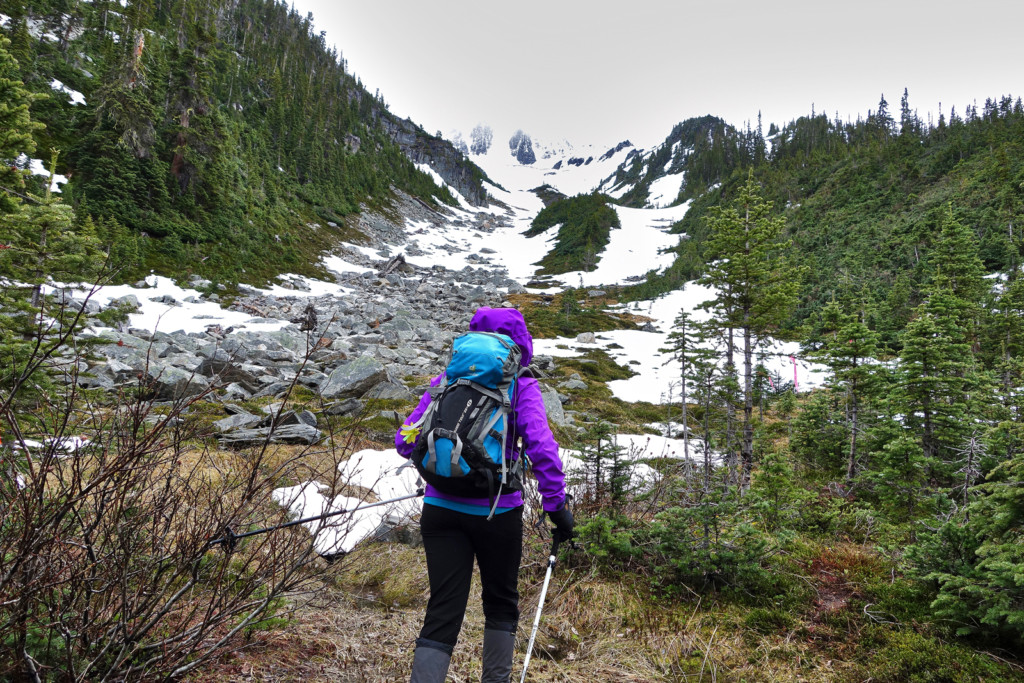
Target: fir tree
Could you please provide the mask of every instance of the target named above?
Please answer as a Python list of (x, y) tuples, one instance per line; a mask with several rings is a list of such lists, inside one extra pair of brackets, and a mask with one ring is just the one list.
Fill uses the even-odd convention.
[(30, 103), (37, 98), (26, 89), (21, 79), (18, 64), (8, 50), (11, 44), (10, 40), (0, 34), (0, 213), (13, 211), (21, 202), (25, 173), (14, 164), (21, 154), (31, 156), (35, 150), (33, 132), (43, 128), (42, 124), (32, 120), (29, 111)]
[(689, 388), (699, 379), (712, 353), (707, 347), (707, 340), (701, 333), (700, 329), (692, 324), (691, 314), (683, 309), (674, 320), (673, 329), (668, 335), (669, 347), (659, 351), (670, 353), (673, 360), (680, 363), (680, 385), (681, 422), (683, 433), (685, 460), (690, 461), (690, 437), (691, 431), (688, 413)]
[(994, 469), (986, 482), (977, 486), (976, 499), (937, 530), (923, 538), (910, 552), (918, 573), (938, 586), (938, 595), (931, 606), (936, 615), (959, 625), (957, 632), (963, 635), (985, 632), (1002, 636), (1018, 647), (1024, 646), (1024, 584), (1020, 581), (1024, 571), (1024, 485), (1024, 458), (1017, 456)]
[(862, 320), (860, 315), (843, 315), (837, 303), (831, 303), (822, 314), (832, 328), (826, 338), (822, 355), (832, 372), (832, 385), (846, 396), (849, 443), (847, 454), (846, 473), (847, 486), (852, 484), (862, 465), (857, 441), (864, 428), (863, 424), (865, 412), (881, 385), (880, 366), (875, 362), (878, 351), (877, 336)]
[[(0, 306), (5, 314), (0, 317), (0, 392), (0, 404), (4, 404), (41, 369), (45, 359), (67, 341), (69, 335), (85, 323), (85, 319), (63, 294), (59, 297), (46, 297), (44, 288), (54, 282), (78, 282), (96, 275), (102, 261), (97, 239), (90, 229), (76, 231), (73, 209), (52, 196), (49, 188), (53, 180), (51, 171), (48, 188), (43, 197), (29, 196), (16, 212), (0, 217), (0, 234), (6, 235), (8, 240), (0, 255), (0, 279), (7, 284), (0, 291)], [(51, 169), (57, 164), (57, 151), (51, 157)]]
[(748, 487), (753, 464), (753, 356), (757, 345), (762, 343), (786, 321), (794, 309), (803, 271), (791, 263), (787, 253), (790, 243), (781, 239), (785, 224), (783, 217), (773, 216), (773, 204), (764, 200), (751, 172), (732, 205), (712, 212), (709, 222), (710, 234), (707, 241), (708, 272), (698, 282), (716, 288), (716, 296), (703, 306), (711, 310), (718, 325), (724, 329), (735, 329), (741, 333), (744, 369), (742, 390), (744, 410), (741, 455), (741, 487)]

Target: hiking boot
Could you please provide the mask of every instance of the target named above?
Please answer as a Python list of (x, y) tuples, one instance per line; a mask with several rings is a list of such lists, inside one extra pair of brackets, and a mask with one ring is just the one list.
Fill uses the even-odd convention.
[(427, 645), (418, 644), (415, 650), (410, 683), (443, 683), (446, 677), (451, 657), (450, 652)]
[(509, 683), (512, 670), (515, 633), (503, 630), (491, 629), (485, 629), (484, 633), (482, 663), (483, 667), (481, 683)]

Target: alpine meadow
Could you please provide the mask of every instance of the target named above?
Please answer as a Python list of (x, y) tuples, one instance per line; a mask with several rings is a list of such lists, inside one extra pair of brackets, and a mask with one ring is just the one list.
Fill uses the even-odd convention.
[[(442, 134), (392, 112), (385, 94), (353, 73), (341, 48), (290, 4), (268, 0), (0, 0), (0, 681), (408, 681), (432, 589), (419, 519), (434, 497), (407, 460), (435, 453), (408, 416), (423, 414), (472, 319), (522, 315), (530, 334), (490, 345), (508, 355), (487, 434), (503, 483), (514, 453), (516, 474), (538, 440), (511, 431), (519, 388), (538, 386), (532, 414), (544, 416), (557, 443), (522, 480), (523, 535), (511, 679), (537, 681), (1024, 682), (1024, 105), (1017, 95), (977, 93), (981, 103), (920, 115), (910, 91), (884, 94), (853, 119), (814, 110), (790, 121), (731, 123), (717, 116), (684, 117), (653, 146), (558, 142), (493, 123)], [(488, 590), (476, 573), (447, 680), (490, 680)], [(565, 507), (545, 509), (554, 471), (564, 477)], [(499, 491), (485, 493), (491, 517), (504, 515)]]

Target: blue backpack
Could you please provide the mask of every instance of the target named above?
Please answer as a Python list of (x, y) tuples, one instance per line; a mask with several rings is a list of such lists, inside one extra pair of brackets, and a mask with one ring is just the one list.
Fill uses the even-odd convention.
[(410, 459), (424, 479), (439, 491), (450, 495), (473, 498), (488, 497), (492, 502), (491, 511), (492, 516), (502, 489), (521, 490), (521, 457), (511, 467), (505, 456), (510, 439), (515, 384), (521, 371), (521, 350), (508, 335), (489, 332), (468, 332), (454, 338), (441, 385), (430, 389), (431, 401), (417, 425), (421, 427)]

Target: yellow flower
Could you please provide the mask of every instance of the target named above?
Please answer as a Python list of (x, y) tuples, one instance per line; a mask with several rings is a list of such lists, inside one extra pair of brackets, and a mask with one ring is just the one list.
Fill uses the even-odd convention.
[(420, 431), (420, 427), (415, 425), (404, 425), (399, 429), (405, 443), (414, 443)]

